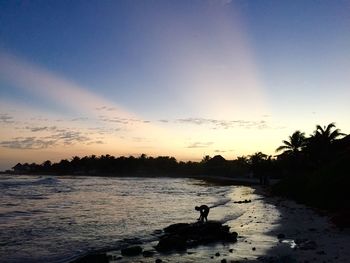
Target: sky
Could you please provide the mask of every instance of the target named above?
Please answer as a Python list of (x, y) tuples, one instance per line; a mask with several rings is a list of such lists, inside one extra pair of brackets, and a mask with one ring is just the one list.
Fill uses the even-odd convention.
[(350, 18), (350, 1), (320, 1), (186, 0), (52, 1), (0, 1), (0, 170), (9, 169), (18, 162), (41, 163), (46, 160), (57, 161), (77, 156), (109, 154), (117, 156), (138, 156), (144, 153), (150, 156), (173, 156), (180, 160), (200, 160), (206, 155), (223, 155), (227, 160), (261, 151), (270, 155), (276, 154), (275, 149), (297, 129), (311, 135), (317, 124), (326, 125), (333, 122), (345, 133), (350, 132)]

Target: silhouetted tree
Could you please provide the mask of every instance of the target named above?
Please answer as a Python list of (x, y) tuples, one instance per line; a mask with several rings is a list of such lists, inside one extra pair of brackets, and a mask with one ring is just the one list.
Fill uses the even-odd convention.
[(331, 123), (325, 126), (316, 125), (316, 129), (312, 135), (308, 138), (307, 143), (307, 151), (311, 160), (317, 165), (318, 165), (322, 162), (329, 160), (333, 154), (332, 144), (336, 142), (339, 138), (345, 135), (339, 131), (341, 130), (336, 128), (335, 123)]
[(316, 126), (315, 137), (316, 137), (324, 142), (322, 143), (330, 144), (341, 137), (345, 136), (345, 134), (340, 132), (340, 129), (336, 129), (335, 123), (331, 123), (326, 126), (322, 127), (319, 125)]
[(203, 163), (209, 162), (208, 161), (212, 158), (208, 155), (207, 155), (203, 157), (201, 161)]
[(290, 135), (288, 140), (283, 140), (283, 145), (279, 146), (276, 150), (276, 152), (284, 151), (283, 152), (282, 154), (287, 155), (296, 155), (300, 153), (304, 148), (306, 145), (306, 140), (305, 135), (304, 133), (297, 130), (291, 136)]

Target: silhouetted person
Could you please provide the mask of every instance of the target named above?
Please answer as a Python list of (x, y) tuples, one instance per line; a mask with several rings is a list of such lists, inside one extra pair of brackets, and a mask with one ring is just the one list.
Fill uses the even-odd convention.
[(196, 210), (200, 212), (200, 218), (199, 216), (198, 221), (204, 222), (204, 219), (207, 223), (207, 217), (209, 213), (210, 208), (206, 205), (201, 205), (200, 207), (196, 206), (195, 209)]

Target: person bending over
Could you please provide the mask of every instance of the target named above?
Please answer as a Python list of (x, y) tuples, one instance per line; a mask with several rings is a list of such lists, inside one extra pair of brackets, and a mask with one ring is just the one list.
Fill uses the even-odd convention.
[(209, 213), (210, 208), (206, 205), (202, 205), (198, 207), (197, 205), (195, 208), (195, 210), (200, 212), (200, 218), (199, 216), (198, 221), (204, 222), (205, 219), (206, 223), (208, 221), (207, 217)]

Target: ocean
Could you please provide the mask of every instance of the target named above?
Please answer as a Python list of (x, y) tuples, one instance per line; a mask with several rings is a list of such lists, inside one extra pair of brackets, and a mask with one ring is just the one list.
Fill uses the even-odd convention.
[(154, 232), (176, 222), (195, 222), (199, 215), (193, 208), (197, 205), (206, 204), (213, 207), (210, 212), (208, 219), (227, 222), (238, 217), (244, 212), (242, 206), (233, 205), (232, 197), (236, 187), (212, 185), (200, 180), (181, 178), (147, 178), (125, 177), (121, 178), (101, 177), (0, 175), (0, 262), (67, 262), (79, 256), (93, 251), (117, 249), (127, 242), (137, 238), (143, 241), (152, 240)]

